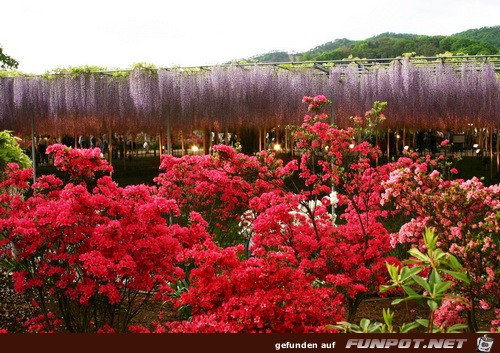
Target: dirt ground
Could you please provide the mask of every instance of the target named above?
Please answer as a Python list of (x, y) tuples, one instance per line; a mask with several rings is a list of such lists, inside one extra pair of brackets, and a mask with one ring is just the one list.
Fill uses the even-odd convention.
[[(16, 294), (13, 289), (9, 279), (4, 275), (0, 275), (0, 328), (5, 329), (10, 333), (21, 333), (26, 331), (22, 324), (32, 313), (33, 308), (28, 298), (22, 295)], [(394, 326), (400, 326), (404, 323), (411, 322), (418, 318), (426, 318), (428, 313), (426, 307), (415, 302), (404, 302), (397, 305), (391, 305), (392, 299), (386, 299), (374, 298), (372, 299), (367, 299), (361, 303), (355, 316), (355, 318), (351, 321), (357, 325), (362, 318), (367, 318), (374, 322), (383, 322), (382, 311), (383, 308), (390, 308), (394, 313)], [(141, 322), (146, 325), (157, 318), (158, 305), (153, 304), (149, 306), (150, 309), (143, 312), (141, 317), (137, 317), (134, 321)], [(486, 312), (482, 312), (479, 318), (479, 323), (481, 330), (488, 330), (494, 317), (493, 309)]]

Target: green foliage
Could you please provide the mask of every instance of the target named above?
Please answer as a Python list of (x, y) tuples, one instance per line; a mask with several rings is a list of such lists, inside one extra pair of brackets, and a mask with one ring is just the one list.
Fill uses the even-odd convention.
[(0, 132), (0, 172), (3, 172), (8, 163), (16, 163), (22, 168), (27, 168), (31, 166), (31, 161), (29, 157), (23, 152), (18, 143), (19, 138), (13, 136), (11, 131), (5, 130)]
[(4, 70), (9, 69), (15, 69), (18, 67), (19, 63), (13, 58), (3, 52), (3, 48), (0, 47), (0, 69)]
[[(311, 60), (316, 57), (323, 53), (330, 52), (334, 51), (338, 49), (342, 52), (342, 48), (348, 48), (353, 45), (356, 41), (351, 40), (344, 38), (342, 39), (337, 39), (333, 41), (325, 43), (310, 50), (302, 54), (301, 60), (308, 61), (306, 60)], [(348, 56), (342, 56), (338, 58), (340, 59), (344, 58)]]
[[(443, 299), (452, 299), (458, 301), (463, 300), (460, 297), (449, 294), (448, 291), (452, 285), (452, 281), (447, 281), (442, 277), (447, 274), (457, 280), (468, 284), (469, 280), (458, 260), (451, 254), (443, 251), (437, 247), (438, 237), (432, 229), (427, 228), (424, 235), (424, 243), (427, 250), (425, 254), (416, 248), (412, 248), (408, 252), (412, 257), (404, 262), (405, 266), (400, 269), (388, 263), (386, 264), (391, 280), (391, 285), (387, 286), (381, 286), (380, 291), (383, 292), (393, 289), (402, 288), (406, 295), (404, 298), (395, 299), (392, 303), (394, 305), (410, 300), (425, 301), (430, 309), (430, 315), (429, 319), (419, 319), (414, 322), (426, 327), (428, 332), (439, 332), (443, 328), (437, 328), (433, 323), (434, 312), (442, 303)], [(467, 325), (455, 325), (454, 327), (446, 328), (446, 332), (467, 328)], [(428, 276), (422, 276), (418, 275), (425, 269), (430, 271)]]
[[(457, 258), (451, 254), (443, 251), (437, 247), (438, 237), (432, 229), (427, 228), (424, 235), (425, 253), (416, 248), (412, 248), (407, 252), (412, 256), (402, 263), (406, 266), (400, 267), (385, 263), (390, 277), (390, 285), (380, 286), (380, 292), (402, 289), (406, 296), (393, 300), (391, 304), (396, 305), (404, 301), (415, 300), (426, 303), (430, 310), (429, 319), (417, 319), (413, 322), (404, 324), (399, 328), (399, 332), (403, 333), (423, 326), (427, 332), (459, 332), (469, 327), (463, 324), (457, 324), (446, 327), (438, 327), (433, 323), (434, 314), (437, 308), (441, 306), (444, 299), (460, 302), (464, 299), (449, 293), (453, 281), (448, 281), (444, 278), (448, 275), (461, 282), (468, 283), (469, 280)], [(383, 309), (384, 324), (378, 322), (372, 323), (366, 319), (362, 319), (359, 325), (341, 321), (327, 328), (348, 332), (373, 333), (396, 332), (393, 323), (393, 313), (388, 309)], [(419, 275), (425, 272), (429, 275)]]
[(353, 117), (350, 117), (354, 127), (357, 131), (359, 140), (359, 142), (364, 141), (370, 141), (375, 135), (377, 131), (378, 126), (386, 120), (385, 116), (381, 112), (386, 108), (388, 103), (386, 102), (375, 101), (371, 109), (365, 113), (364, 117), (357, 116)]
[(323, 52), (313, 56), (307, 56), (311, 60), (337, 60), (345, 58), (350, 55), (359, 57), (370, 58), (384, 58), (399, 57), (406, 53), (416, 53), (413, 55), (434, 56), (444, 52), (449, 52), (455, 55), (480, 55), (497, 54), (499, 50), (493, 45), (482, 41), (453, 36), (417, 36), (412, 38), (404, 37), (377, 37), (355, 42), (353, 45), (341, 47), (330, 51)]
[(148, 63), (144, 62), (139, 62), (133, 64), (129, 71), (125, 74), (126, 76), (130, 75), (133, 71), (137, 70), (151, 75), (157, 75), (158, 71), (158, 67), (153, 64)]
[(98, 73), (105, 73), (111, 75), (115, 77), (127, 76), (129, 74), (129, 70), (108, 69), (103, 67), (98, 66), (94, 66), (84, 65), (85, 66), (80, 66), (61, 68), (57, 68), (53, 70), (49, 70), (42, 74), (43, 77), (50, 78), (60, 75), (69, 75), (75, 78), (81, 75), (88, 75)]
[[(175, 284), (172, 284), (173, 291), (170, 295), (171, 297), (176, 298), (180, 298), (183, 293), (189, 291), (189, 286), (190, 286), (187, 280), (185, 279), (180, 279), (182, 280), (178, 280)], [(181, 305), (181, 306), (177, 308), (177, 312), (180, 318), (184, 319), (185, 320), (190, 320), (192, 317), (192, 309), (190, 305)]]
[(383, 329), (384, 324), (377, 322), (373, 323), (368, 319), (364, 318), (360, 320), (359, 325), (343, 321), (344, 322), (339, 322), (335, 325), (327, 325), (327, 329), (336, 329), (342, 332), (347, 333), (381, 333)]
[(500, 51), (500, 25), (498, 26), (484, 27), (477, 29), (470, 29), (453, 35), (453, 36), (475, 40), (478, 40), (492, 45)]
[(9, 77), (26, 76), (30, 76), (18, 70), (0, 70), (0, 77), (4, 78), (5, 77)]
[[(412, 53), (412, 56), (435, 56), (446, 52), (450, 55), (491, 55), (498, 54), (500, 50), (500, 26), (476, 28), (449, 36), (430, 36), (387, 32), (362, 40), (355, 41), (344, 38), (328, 42), (300, 54), (300, 61), (314, 61), (341, 60), (351, 56), (363, 58), (391, 58), (403, 56), (407, 53)], [(252, 57), (249, 62), (275, 62), (290, 61), (288, 52), (276, 51)]]
[(440, 41), (440, 46), (441, 50), (448, 51), (457, 54), (482, 55), (485, 55), (498, 53), (498, 48), (491, 44), (479, 40), (466, 38), (458, 36), (453, 36), (451, 37), (446, 37)]
[[(328, 325), (327, 328), (330, 329), (335, 329), (341, 332), (346, 333), (393, 333), (398, 332), (395, 328), (393, 324), (393, 320), (394, 314), (390, 309), (382, 309), (384, 323), (376, 322), (372, 322), (368, 319), (365, 318), (361, 319), (359, 325), (343, 321), (344, 322), (339, 322), (335, 325)], [(420, 326), (420, 324), (415, 322), (413, 323), (403, 324), (399, 329), (400, 333), (406, 333)]]
[(144, 62), (137, 62), (139, 63), (134, 63), (132, 66), (132, 70), (136, 69), (147, 70), (151, 70), (156, 71), (158, 67), (153, 64)]
[(62, 75), (71, 75), (72, 77), (76, 77), (83, 74), (89, 74), (97, 72), (106, 71), (106, 69), (102, 67), (85, 65), (85, 66), (72, 67), (62, 68), (57, 68), (53, 70), (45, 72), (43, 76)]
[(294, 61), (289, 53), (282, 51), (274, 51), (260, 55), (256, 55), (256, 56), (249, 58), (250, 62), (263, 62), (267, 63), (278, 62), (287, 62)]

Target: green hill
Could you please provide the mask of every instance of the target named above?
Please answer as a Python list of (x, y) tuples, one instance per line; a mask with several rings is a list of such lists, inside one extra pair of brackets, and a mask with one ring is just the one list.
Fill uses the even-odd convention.
[(273, 51), (271, 52), (255, 56), (251, 58), (250, 57), (250, 61), (263, 62), (286, 62), (295, 61), (294, 59), (294, 55), (288, 53), (284, 51)]
[(475, 40), (477, 40), (488, 43), (494, 46), (500, 51), (500, 26), (495, 26), (493, 27), (483, 27), (479, 29), (471, 29), (452, 35), (455, 36)]
[(457, 55), (491, 55), (500, 53), (500, 26), (495, 26), (469, 30), (448, 36), (432, 36), (387, 32), (362, 40), (356, 41), (343, 38), (328, 42), (302, 53), (292, 54), (282, 51), (276, 51), (251, 57), (244, 61), (257, 62), (276, 62), (307, 61), (338, 60), (350, 57), (369, 58), (388, 58), (401, 56), (406, 53), (413, 53), (420, 56), (433, 56), (447, 52)]

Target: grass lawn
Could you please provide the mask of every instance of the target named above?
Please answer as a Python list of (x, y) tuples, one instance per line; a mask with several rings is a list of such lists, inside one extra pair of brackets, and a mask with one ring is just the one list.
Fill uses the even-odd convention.
[[(121, 186), (142, 184), (141, 183), (150, 185), (154, 183), (153, 179), (161, 172), (159, 169), (160, 159), (158, 155), (156, 156), (142, 156), (124, 160), (113, 160), (113, 164), (114, 172), (112, 176), (114, 181)], [(497, 172), (496, 161), (493, 160), (492, 170), (490, 166), (490, 159), (484, 159), (480, 157), (475, 157), (467, 156), (458, 161), (456, 166), (459, 171), (457, 178), (469, 179), (475, 176), (479, 178), (483, 178), (484, 185), (492, 185), (500, 182), (500, 172)], [(37, 175), (50, 174), (61, 175), (53, 166), (39, 166), (37, 169)]]
[(113, 180), (121, 186), (142, 184), (146, 184), (150, 185), (154, 184), (153, 179), (161, 173), (159, 169), (160, 160), (159, 156), (143, 156), (125, 160), (114, 160), (113, 163), (114, 172), (112, 176)]
[[(143, 184), (153, 185), (154, 183), (153, 179), (161, 172), (159, 169), (160, 160), (159, 156), (143, 156), (125, 160), (121, 159), (112, 161), (114, 171), (112, 175), (113, 180), (120, 186)], [(37, 176), (49, 174), (53, 174), (64, 179), (64, 174), (60, 172), (52, 165), (42, 165), (37, 167)]]
[(486, 185), (490, 185), (500, 183), (500, 173), (497, 168), (496, 160), (493, 160), (493, 164), (490, 166), (490, 158), (473, 157), (469, 156), (467, 157), (463, 157), (457, 164), (457, 168), (459, 173), (457, 178), (470, 179), (474, 176), (480, 178), (484, 178), (483, 183)]

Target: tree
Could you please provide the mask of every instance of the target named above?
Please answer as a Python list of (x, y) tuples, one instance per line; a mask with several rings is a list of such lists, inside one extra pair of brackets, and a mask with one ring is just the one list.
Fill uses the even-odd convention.
[(0, 48), (0, 68), (3, 69), (17, 69), (19, 64), (18, 61), (8, 55), (3, 52), (3, 48), (1, 46)]

